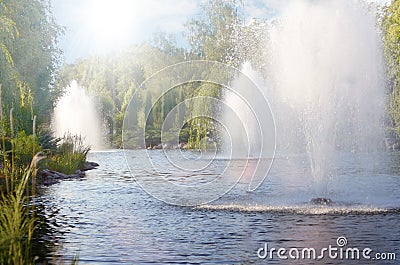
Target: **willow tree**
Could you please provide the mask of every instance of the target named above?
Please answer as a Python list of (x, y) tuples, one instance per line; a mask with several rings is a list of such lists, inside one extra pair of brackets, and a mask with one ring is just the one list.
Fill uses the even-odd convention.
[[(242, 52), (241, 42), (244, 26), (244, 20), (241, 12), (242, 6), (240, 1), (232, 0), (209, 0), (202, 4), (200, 13), (187, 23), (187, 36), (191, 49), (190, 53), (196, 55), (202, 59), (221, 62), (234, 67), (239, 67), (244, 60)], [(196, 101), (196, 105), (190, 106), (191, 112), (204, 114), (204, 116), (194, 118), (188, 122), (190, 134), (188, 143), (191, 148), (202, 148), (201, 144), (202, 140), (212, 133), (213, 130), (212, 121), (205, 116), (215, 116), (215, 114), (207, 102)], [(194, 91), (193, 96), (198, 97), (203, 97), (222, 98), (221, 87), (215, 84), (208, 84), (200, 84)]]
[(38, 115), (38, 122), (45, 121), (49, 121), (50, 114), (53, 104), (57, 97), (57, 92), (54, 85), (55, 77), (55, 73), (60, 63), (61, 57), (61, 52), (57, 46), (58, 39), (63, 30), (56, 23), (52, 14), (49, 2), (40, 0), (0, 0), (0, 44), (1, 48), (0, 67), (0, 82), (2, 85), (2, 95), (3, 109), (8, 110), (14, 107), (16, 130), (25, 130), (30, 134), (32, 126), (32, 120), (34, 115)]
[[(0, 56), (0, 83), (0, 115), (2, 123), (4, 126), (5, 120), (3, 119), (5, 115), (3, 112), (3, 102), (2, 98), (8, 99), (9, 91), (5, 89), (3, 81), (1, 77), (7, 72), (9, 73), (9, 77), (16, 77), (16, 72), (14, 68), (14, 61), (10, 51), (11, 41), (15, 39), (18, 35), (18, 30), (15, 21), (8, 16), (6, 14), (8, 10), (8, 6), (2, 1), (0, 1)], [(2, 125), (2, 129), (5, 127)], [(4, 134), (4, 132), (1, 133)]]
[(14, 38), (18, 36), (18, 29), (17, 29), (15, 21), (14, 21), (9, 17), (5, 15), (7, 12), (8, 8), (6, 4), (2, 1), (0, 1), (0, 14), (2, 14), (0, 17), (0, 45), (1, 59), (2, 65), (4, 61), (8, 67), (12, 67), (14, 65), (12, 56), (11, 55), (9, 47), (9, 40), (11, 40), (16, 39)]

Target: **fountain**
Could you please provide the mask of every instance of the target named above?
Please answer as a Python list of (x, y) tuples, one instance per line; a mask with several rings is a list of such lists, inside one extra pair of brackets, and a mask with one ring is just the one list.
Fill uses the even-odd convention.
[[(266, 94), (255, 93), (255, 89), (250, 87), (256, 85), (258, 89), (265, 88), (264, 82), (259, 74), (253, 70), (250, 62), (245, 62), (239, 70), (244, 74), (234, 79), (231, 85), (231, 90), (225, 89), (223, 97), (225, 105), (232, 111), (224, 111), (222, 119), (224, 124), (234, 124), (228, 135), (223, 135), (223, 152), (225, 156), (231, 151), (234, 158), (252, 158), (262, 156), (266, 154), (272, 154), (275, 146), (271, 145), (274, 141), (274, 137), (267, 134), (271, 125), (271, 121), (267, 115), (262, 115), (258, 111), (258, 106), (267, 102), (263, 99), (259, 98), (261, 94), (264, 98)], [(239, 123), (243, 126), (244, 130), (238, 130), (239, 124), (234, 123)], [(234, 150), (229, 150), (231, 146)], [(232, 140), (233, 145), (229, 144)]]
[[(214, 111), (212, 118), (220, 123), (224, 144), (221, 153), (203, 154), (195, 159), (186, 155), (186, 151), (162, 150), (163, 153), (141, 150), (133, 156), (127, 151), (127, 161), (130, 169), (145, 168), (146, 172), (135, 176), (142, 188), (155, 197), (172, 204), (183, 205), (206, 204), (224, 195), (217, 203), (227, 199), (227, 204), (254, 204), (258, 206), (293, 208), (327, 206), (332, 207), (364, 204), (370, 200), (370, 205), (379, 204), (382, 198), (371, 196), (371, 191), (381, 179), (377, 177), (382, 171), (385, 155), (379, 152), (384, 136), (383, 124), (385, 100), (382, 65), (382, 49), (374, 18), (360, 2), (336, 1), (291, 1), (281, 12), (281, 17), (265, 28), (266, 32), (263, 72), (258, 74), (249, 62), (244, 63), (240, 71), (222, 63), (201, 60), (180, 63), (166, 67), (149, 78), (140, 86), (144, 89), (159, 88), (155, 98), (164, 96), (173, 88), (181, 84), (203, 81), (213, 84), (220, 84), (223, 89), (223, 100), (200, 96), (187, 99), (186, 106), (195, 106), (196, 101)], [(131, 100), (124, 118), (124, 143), (129, 142), (133, 128), (147, 128), (138, 124), (135, 105), (136, 100)], [(178, 105), (165, 117), (168, 129), (174, 124)], [(191, 117), (207, 116), (202, 108), (194, 108)], [(147, 164), (137, 162), (137, 157), (147, 157)], [(176, 133), (186, 122), (182, 116), (182, 121), (178, 122)], [(145, 130), (138, 139), (145, 144)], [(199, 177), (201, 181), (195, 184), (190, 181)], [(149, 117), (150, 107), (143, 117)], [(178, 185), (173, 181), (182, 182), (186, 185)], [(210, 174), (219, 178), (210, 178)], [(157, 178), (149, 180), (149, 176)]]
[[(341, 152), (360, 153), (373, 153), (381, 147), (384, 134), (382, 123), (384, 115), (384, 95), (382, 51), (373, 16), (358, 2), (342, 0), (338, 1), (291, 1), (282, 12), (281, 18), (268, 29), (268, 38), (265, 58), (267, 67), (266, 77), (267, 87), (248, 62), (243, 65), (242, 72), (257, 82), (269, 100), (276, 119), (277, 133), (277, 157), (292, 153), (306, 153), (311, 170), (310, 179), (310, 193), (316, 197), (310, 201), (314, 204), (329, 205), (333, 202), (329, 197), (329, 179), (336, 174), (335, 163), (344, 159)], [(224, 98), (228, 105), (237, 110), (237, 114), (246, 125), (246, 132), (251, 132), (248, 136), (250, 153), (256, 152), (260, 143), (257, 135), (252, 135), (256, 122), (245, 105), (232, 93), (227, 93)], [(241, 80), (235, 80), (232, 87), (238, 94), (245, 93), (246, 88), (240, 85)], [(234, 142), (240, 142), (244, 132), (231, 133)], [(369, 165), (360, 165), (360, 171)], [(230, 120), (229, 115), (224, 118)]]
[[(227, 134), (224, 143), (231, 151), (219, 157), (217, 153), (165, 148), (157, 150), (137, 149), (113, 150), (91, 153), (89, 157), (103, 165), (82, 180), (62, 182), (35, 196), (35, 203), (46, 223), (42, 236), (34, 238), (36, 246), (50, 238), (63, 245), (48, 254), (48, 258), (67, 262), (76, 258), (77, 250), (81, 263), (138, 264), (150, 262), (160, 264), (184, 263), (256, 264), (261, 263), (318, 264), (373, 263), (394, 264), (400, 243), (399, 217), (400, 213), (400, 165), (398, 152), (381, 152), (380, 147), (383, 138), (382, 119), (384, 115), (384, 87), (382, 83), (382, 54), (374, 19), (356, 0), (283, 1), (288, 7), (281, 11), (282, 17), (268, 28), (265, 55), (265, 71), (258, 75), (248, 62), (243, 65), (240, 72), (220, 63), (205, 61), (182, 62), (166, 68), (153, 75), (143, 83), (140, 89), (157, 88), (157, 99), (183, 84), (202, 81), (225, 88), (223, 100), (201, 96), (186, 99), (175, 106), (165, 118), (160, 137), (168, 140), (174, 131), (175, 143), (179, 144), (178, 132), (189, 119), (178, 114), (187, 111), (197, 103), (217, 112), (213, 117), (205, 116), (202, 108), (194, 108), (193, 117), (205, 117), (217, 122)], [(96, 124), (97, 117), (90, 97), (74, 81), (69, 88), (70, 93), (61, 100), (56, 111), (55, 123), (61, 132), (75, 128), (78, 133), (98, 131), (96, 126), (89, 131), (84, 129)], [(146, 144), (146, 121), (140, 127), (140, 120), (150, 119), (151, 108), (146, 108), (144, 118), (138, 118), (137, 106), (143, 98), (133, 97), (124, 118), (124, 146), (131, 141)], [(212, 133), (205, 144), (211, 144), (214, 137)], [(178, 130), (169, 130), (174, 123)], [(268, 167), (275, 153), (273, 166)], [(254, 82), (261, 90), (255, 89)]]
[[(327, 181), (332, 174), (335, 152), (339, 150), (349, 152), (369, 152), (378, 150), (383, 138), (382, 119), (384, 115), (384, 94), (382, 52), (378, 34), (375, 27), (375, 19), (359, 2), (339, 0), (341, 1), (294, 1), (285, 8), (281, 21), (271, 29), (267, 59), (270, 63), (268, 75), (280, 103), (286, 105), (285, 110), (289, 109), (300, 124), (300, 128), (293, 128), (291, 124), (286, 124), (278, 135), (291, 132), (292, 142), (298, 142), (298, 131), (302, 131), (306, 150), (308, 154), (312, 171), (312, 176), (318, 193), (322, 194), (327, 192)], [(288, 117), (283, 113), (279, 113), (279, 106), (277, 110), (278, 128), (280, 117)]]
[(100, 121), (93, 98), (87, 94), (84, 88), (80, 87), (76, 81), (74, 80), (67, 89), (66, 93), (59, 101), (54, 111), (53, 126), (56, 136), (61, 137), (68, 133), (83, 136), (85, 144), (90, 145), (93, 150), (99, 150), (103, 148), (101, 130), (99, 125)]

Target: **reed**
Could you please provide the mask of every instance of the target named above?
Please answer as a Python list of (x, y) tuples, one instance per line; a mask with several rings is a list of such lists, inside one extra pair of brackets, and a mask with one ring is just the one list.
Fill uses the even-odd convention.
[[(0, 163), (0, 264), (12, 264), (16, 265), (29, 264), (35, 264), (38, 257), (34, 257), (32, 249), (32, 239), (35, 229), (39, 224), (39, 220), (35, 215), (36, 211), (34, 201), (30, 198), (35, 196), (36, 176), (38, 169), (38, 162), (46, 157), (43, 152), (39, 152), (41, 148), (37, 145), (38, 140), (36, 135), (27, 136), (23, 133), (18, 133), (15, 137), (9, 137), (1, 136), (0, 141), (0, 156), (2, 156)], [(86, 155), (89, 149), (83, 145), (81, 138), (75, 138), (71, 136), (60, 148), (58, 155), (60, 162), (71, 162), (71, 168), (79, 166), (86, 159)], [(78, 264), (78, 256), (75, 256), (71, 261), (67, 261), (68, 264)], [(54, 264), (65, 264), (65, 261), (59, 261)], [(32, 159), (32, 152), (36, 152)]]
[(21, 180), (15, 187), (15, 189), (6, 193), (2, 193), (0, 203), (0, 264), (33, 264), (34, 260), (31, 253), (31, 245), (32, 235), (35, 228), (35, 217), (29, 202), (26, 192), (30, 178), (32, 174), (32, 168), (27, 168), (22, 176)]
[(50, 169), (66, 174), (73, 174), (77, 170), (82, 168), (86, 160), (87, 155), (90, 150), (90, 147), (85, 145), (82, 137), (78, 135), (66, 134), (62, 139), (62, 141), (55, 152), (49, 158), (46, 166)]

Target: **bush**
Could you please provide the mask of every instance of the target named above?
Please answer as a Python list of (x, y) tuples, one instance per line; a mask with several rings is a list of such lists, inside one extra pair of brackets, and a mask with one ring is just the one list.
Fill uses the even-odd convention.
[(38, 133), (38, 139), (39, 143), (42, 148), (42, 149), (47, 150), (56, 151), (60, 142), (62, 139), (63, 138), (55, 137), (53, 132), (48, 128), (41, 128)]
[(17, 136), (13, 139), (12, 140), (14, 144), (15, 156), (16, 164), (19, 166), (25, 166), (29, 165), (30, 162), (35, 154), (42, 150), (39, 144), (38, 137), (35, 135), (26, 135), (24, 131), (22, 131), (17, 134)]
[(47, 163), (48, 169), (60, 172), (66, 174), (73, 174), (77, 170), (82, 168), (86, 160), (87, 155), (90, 150), (90, 147), (85, 145), (82, 137), (78, 135), (66, 134), (62, 139), (60, 144), (55, 152), (56, 153), (51, 154)]
[(1, 136), (0, 140), (1, 144), (0, 153), (0, 192), (7, 192), (11, 190), (14, 190), (20, 181), (26, 169), (29, 165), (34, 155), (41, 150), (38, 141), (37, 137), (34, 135), (26, 135), (25, 132), (21, 131), (13, 138)]

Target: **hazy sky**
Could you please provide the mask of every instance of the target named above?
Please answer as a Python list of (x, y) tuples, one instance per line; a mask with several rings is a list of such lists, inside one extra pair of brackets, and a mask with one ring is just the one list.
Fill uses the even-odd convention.
[[(164, 31), (170, 34), (176, 34), (178, 38), (183, 38), (180, 34), (184, 29), (185, 22), (198, 13), (200, 4), (205, 0), (95, 0), (52, 0), (54, 14), (59, 24), (67, 27), (67, 31), (65, 35), (62, 39), (60, 45), (64, 52), (67, 62), (72, 62), (76, 59), (91, 54), (105, 53), (126, 47), (133, 43), (140, 43), (151, 38), (152, 34), (157, 31)], [(247, 18), (256, 17), (269, 17), (274, 15), (277, 10), (288, 1), (297, 1), (295, 0), (245, 0), (245, 14)], [(368, 0), (382, 4), (390, 2), (390, 0)]]

